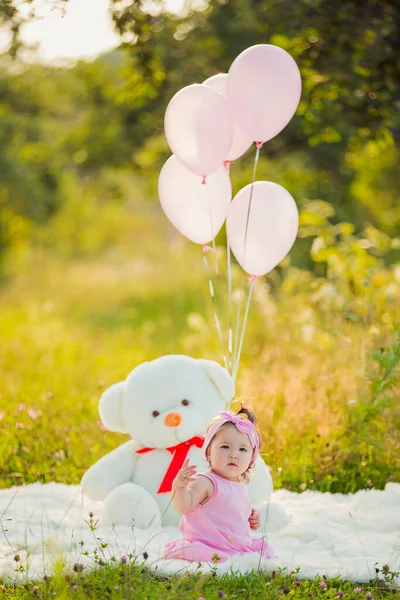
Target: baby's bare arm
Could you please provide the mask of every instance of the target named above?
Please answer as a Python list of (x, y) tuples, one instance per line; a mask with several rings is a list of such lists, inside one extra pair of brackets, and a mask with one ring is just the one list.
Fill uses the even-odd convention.
[(199, 503), (203, 502), (208, 498), (212, 496), (214, 489), (212, 482), (207, 477), (199, 477), (195, 478), (191, 477), (189, 481), (186, 481), (190, 478), (184, 478), (185, 472), (191, 469), (185, 464), (183, 468), (178, 474), (173, 483), (172, 490), (172, 501), (175, 508), (180, 514), (186, 514), (192, 511)]

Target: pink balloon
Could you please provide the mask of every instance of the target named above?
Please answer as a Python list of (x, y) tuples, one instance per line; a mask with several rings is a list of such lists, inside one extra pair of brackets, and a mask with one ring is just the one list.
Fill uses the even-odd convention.
[(193, 84), (182, 89), (174, 95), (167, 107), (164, 124), (166, 137), (170, 148), (180, 161), (191, 171), (202, 176), (206, 176), (220, 168), (227, 155), (233, 139), (233, 124), (231, 115), (225, 98), (207, 86), (199, 84)]
[(289, 123), (297, 108), (301, 94), (301, 78), (299, 70), (295, 61), (286, 51), (279, 47), (267, 44), (259, 44), (251, 47), (242, 52), (233, 62), (228, 72), (228, 90), (227, 99), (235, 121), (241, 128), (254, 141), (263, 143), (273, 138)]
[(226, 227), (229, 244), (235, 257), (244, 270), (251, 275), (263, 275), (274, 269), (290, 250), (297, 236), (299, 221), (297, 206), (293, 198), (287, 190), (276, 183), (262, 181), (254, 183), (246, 238), (246, 225), (251, 189), (251, 183), (240, 190), (231, 203), (228, 213)]
[[(240, 128), (237, 123), (233, 122), (233, 140), (230, 148), (225, 160), (233, 161), (243, 155), (251, 146), (254, 140)], [(228, 74), (221, 73), (211, 77), (203, 82), (203, 85), (207, 85), (220, 94), (225, 98), (227, 98), (227, 88)]]
[(173, 154), (162, 167), (159, 178), (158, 187), (161, 205), (167, 217), (182, 234), (195, 243), (205, 244), (213, 240), (221, 228), (225, 220), (232, 196), (232, 191), (230, 179), (227, 170), (223, 167), (207, 177), (206, 183), (202, 184), (201, 177), (190, 172)]

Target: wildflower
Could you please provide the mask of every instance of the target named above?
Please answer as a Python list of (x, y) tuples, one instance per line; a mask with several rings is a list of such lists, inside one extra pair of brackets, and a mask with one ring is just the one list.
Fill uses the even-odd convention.
[(147, 552), (145, 552), (147, 551), (143, 552), (143, 556), (144, 560), (147, 560), (149, 556)]
[(357, 588), (354, 588), (354, 593), (358, 594), (362, 592), (362, 588), (358, 587), (355, 587)]
[(78, 589), (78, 585), (75, 583), (71, 586), (72, 590), (77, 591)]
[(41, 410), (36, 410), (32, 408), (29, 408), (27, 412), (29, 417), (33, 420), (35, 420), (42, 415), (42, 414)]
[(266, 581), (266, 585), (269, 586), (272, 584), (268, 581), (267, 583)]
[(89, 517), (92, 518), (93, 518), (94, 514), (93, 512), (89, 512)]
[(319, 583), (319, 587), (324, 590), (328, 589), (327, 588), (327, 583), (326, 585), (325, 581), (320, 581)]
[(75, 563), (73, 567), (73, 570), (76, 572), (81, 572), (83, 570), (84, 566), (82, 563)]
[(218, 563), (221, 559), (219, 555), (215, 553), (212, 557), (212, 561), (214, 564)]
[(221, 588), (218, 592), (218, 597), (221, 598), (225, 598), (225, 594), (223, 590)]
[(342, 598), (344, 595), (343, 591), (339, 589), (336, 596), (338, 598)]
[(126, 564), (128, 559), (127, 560), (127, 556), (124, 555), (120, 557), (122, 558), (120, 559), (122, 564)]
[(18, 429), (22, 429), (26, 426), (23, 423), (19, 422), (18, 421), (15, 425), (15, 428)]
[(366, 594), (366, 600), (372, 600), (372, 593), (368, 591)]
[(39, 592), (39, 588), (36, 584), (35, 586), (33, 586), (32, 590), (34, 594), (38, 594)]

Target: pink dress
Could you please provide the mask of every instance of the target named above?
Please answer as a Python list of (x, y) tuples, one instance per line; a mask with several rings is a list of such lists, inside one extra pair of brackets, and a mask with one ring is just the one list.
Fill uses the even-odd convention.
[(191, 512), (182, 516), (179, 525), (179, 530), (184, 537), (164, 545), (164, 558), (181, 559), (198, 562), (211, 562), (216, 554), (223, 561), (236, 554), (256, 552), (268, 559), (274, 556), (274, 552), (265, 539), (252, 536), (248, 520), (252, 509), (246, 484), (231, 481), (223, 478), (212, 472), (197, 475), (206, 477), (211, 480), (215, 487), (213, 496), (204, 505), (200, 504)]

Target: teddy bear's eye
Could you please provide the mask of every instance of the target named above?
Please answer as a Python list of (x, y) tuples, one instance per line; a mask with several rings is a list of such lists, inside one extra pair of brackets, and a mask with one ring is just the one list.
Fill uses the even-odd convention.
[(187, 399), (183, 399), (181, 402), (182, 405), (187, 406), (189, 405), (189, 401)]
[(155, 417), (159, 416), (160, 413), (159, 412), (155, 410), (155, 411), (152, 412), (152, 416)]

